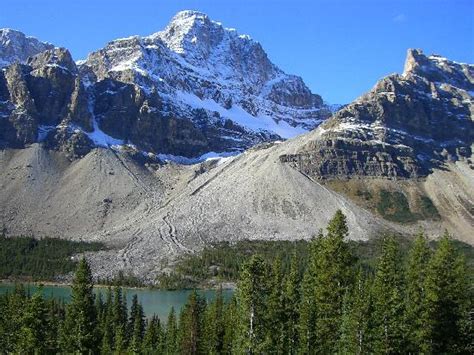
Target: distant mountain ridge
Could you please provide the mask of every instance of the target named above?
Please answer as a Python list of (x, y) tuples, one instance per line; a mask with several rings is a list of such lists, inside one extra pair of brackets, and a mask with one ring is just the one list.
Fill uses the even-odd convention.
[[(7, 133), (0, 136), (0, 144), (4, 146), (20, 146), (44, 139), (48, 147), (64, 151), (71, 158), (83, 156), (95, 146), (117, 146), (154, 156), (160, 153), (193, 157), (210, 152), (224, 152), (241, 151), (261, 142), (289, 138), (314, 128), (332, 114), (331, 107), (325, 104), (320, 96), (311, 93), (300, 77), (286, 74), (270, 61), (261, 46), (250, 38), (209, 19), (207, 15), (194, 11), (182, 11), (175, 16), (165, 30), (146, 37), (133, 37), (112, 41), (104, 48), (90, 54), (86, 60), (75, 63), (66, 49), (54, 47), (20, 35), (12, 36), (9, 43), (15, 42), (17, 37), (22, 41), (9, 56), (0, 57), (6, 66), (0, 75), (1, 114), (10, 119), (1, 123)], [(52, 89), (64, 99), (59, 102), (42, 97), (41, 93)], [(12, 91), (18, 91), (15, 83), (24, 83), (21, 95), (13, 98)], [(65, 65), (56, 65), (56, 57), (67, 58)], [(33, 81), (42, 88), (32, 87)]]

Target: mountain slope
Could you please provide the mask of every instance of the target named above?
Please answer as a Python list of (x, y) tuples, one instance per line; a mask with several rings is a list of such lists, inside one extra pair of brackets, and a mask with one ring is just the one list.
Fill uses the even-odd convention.
[(3, 168), (0, 174), (2, 192), (0, 196), (0, 223), (4, 224), (9, 235), (30, 234), (37, 236), (53, 236), (77, 240), (100, 240), (113, 249), (89, 256), (96, 276), (112, 276), (122, 269), (151, 281), (160, 270), (164, 260), (169, 260), (182, 253), (195, 251), (214, 241), (246, 239), (291, 239), (309, 238), (324, 226), (339, 207), (347, 215), (352, 239), (359, 239), (398, 227), (373, 216), (348, 200), (279, 161), (279, 156), (288, 149), (287, 145), (279, 144), (254, 149), (235, 157), (214, 160), (191, 166), (168, 164), (161, 166), (143, 166), (127, 156), (109, 149), (95, 149), (82, 159), (69, 161), (61, 154), (46, 150), (35, 144), (26, 149), (2, 151), (0, 163)]

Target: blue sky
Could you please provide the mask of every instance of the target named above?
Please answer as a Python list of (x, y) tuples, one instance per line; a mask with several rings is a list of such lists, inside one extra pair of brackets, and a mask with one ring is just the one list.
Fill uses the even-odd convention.
[(261, 43), (271, 60), (287, 72), (302, 76), (313, 92), (321, 94), (330, 103), (347, 103), (371, 88), (379, 78), (391, 73), (402, 71), (407, 48), (421, 48), (428, 54), (437, 53), (456, 61), (474, 63), (474, 0), (339, 0), (199, 0), (153, 0), (61, 0), (2, 0), (0, 8), (0, 27), (9, 27), (69, 49), (75, 59), (84, 59), (88, 53), (101, 47), (111, 40), (136, 34), (147, 35), (162, 29), (176, 12), (185, 9), (201, 10), (228, 27), (233, 27), (243, 34), (248, 34)]

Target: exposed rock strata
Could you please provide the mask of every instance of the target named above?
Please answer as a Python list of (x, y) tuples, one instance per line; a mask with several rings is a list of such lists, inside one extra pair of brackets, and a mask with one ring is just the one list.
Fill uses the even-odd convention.
[(371, 91), (340, 110), (314, 133), (312, 140), (295, 154), (281, 156), (281, 161), (293, 164), (308, 175), (318, 178), (326, 178), (360, 176), (395, 178), (410, 178), (425, 177), (436, 168), (441, 168), (445, 163), (471, 159), (474, 134), (474, 66), (469, 64), (459, 64), (438, 56), (424, 56), (420, 50), (409, 50), (404, 73), (391, 75), (379, 81)]

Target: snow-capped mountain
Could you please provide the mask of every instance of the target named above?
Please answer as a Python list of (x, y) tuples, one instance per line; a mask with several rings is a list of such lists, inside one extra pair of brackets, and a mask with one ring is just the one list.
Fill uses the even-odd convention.
[(46, 50), (54, 48), (54, 46), (48, 43), (42, 42), (33, 37), (27, 37), (21, 32), (14, 30), (4, 28), (6, 29), (0, 29), (0, 68), (7, 66), (16, 62), (23, 63), (30, 57)]
[(162, 154), (196, 157), (211, 152), (238, 152), (265, 141), (286, 139), (313, 129), (332, 114), (330, 106), (325, 104), (319, 95), (312, 94), (300, 77), (286, 74), (269, 60), (261, 45), (246, 35), (239, 35), (236, 30), (225, 28), (202, 13), (194, 11), (183, 11), (178, 13), (164, 30), (145, 37), (136, 36), (112, 41), (104, 48), (90, 54), (87, 59), (75, 63), (66, 49), (39, 42), (16, 31), (4, 30), (1, 37), (0, 58), (6, 67), (0, 72), (0, 114), (7, 119), (1, 120), (0, 146), (20, 146), (42, 140), (49, 147), (64, 150), (71, 157), (79, 157), (95, 146), (110, 146), (131, 148), (150, 156)]
[(296, 154), (282, 157), (283, 160), (292, 162), (308, 174), (315, 177), (362, 176), (397, 178), (413, 178), (429, 175), (433, 168), (441, 167), (444, 163), (465, 160), (471, 165), (472, 146), (474, 138), (474, 65), (454, 62), (438, 55), (425, 56), (421, 50), (409, 49), (403, 74), (395, 74), (385, 77), (376, 84), (373, 89), (339, 111), (309, 136), (307, 144)]
[(220, 139), (226, 148), (244, 148), (263, 140), (291, 137), (313, 128), (330, 115), (330, 108), (324, 104), (320, 96), (311, 93), (300, 77), (286, 74), (269, 60), (261, 45), (246, 35), (239, 35), (236, 30), (224, 28), (220, 23), (213, 21), (205, 14), (194, 11), (181, 11), (173, 18), (165, 30), (146, 37), (133, 37), (115, 40), (102, 49), (89, 55), (87, 60), (79, 62), (80, 70), (90, 82), (109, 80), (136, 85), (147, 95), (158, 94), (162, 107), (157, 109), (163, 113), (191, 120), (197, 126), (211, 126), (217, 130), (214, 138)]

